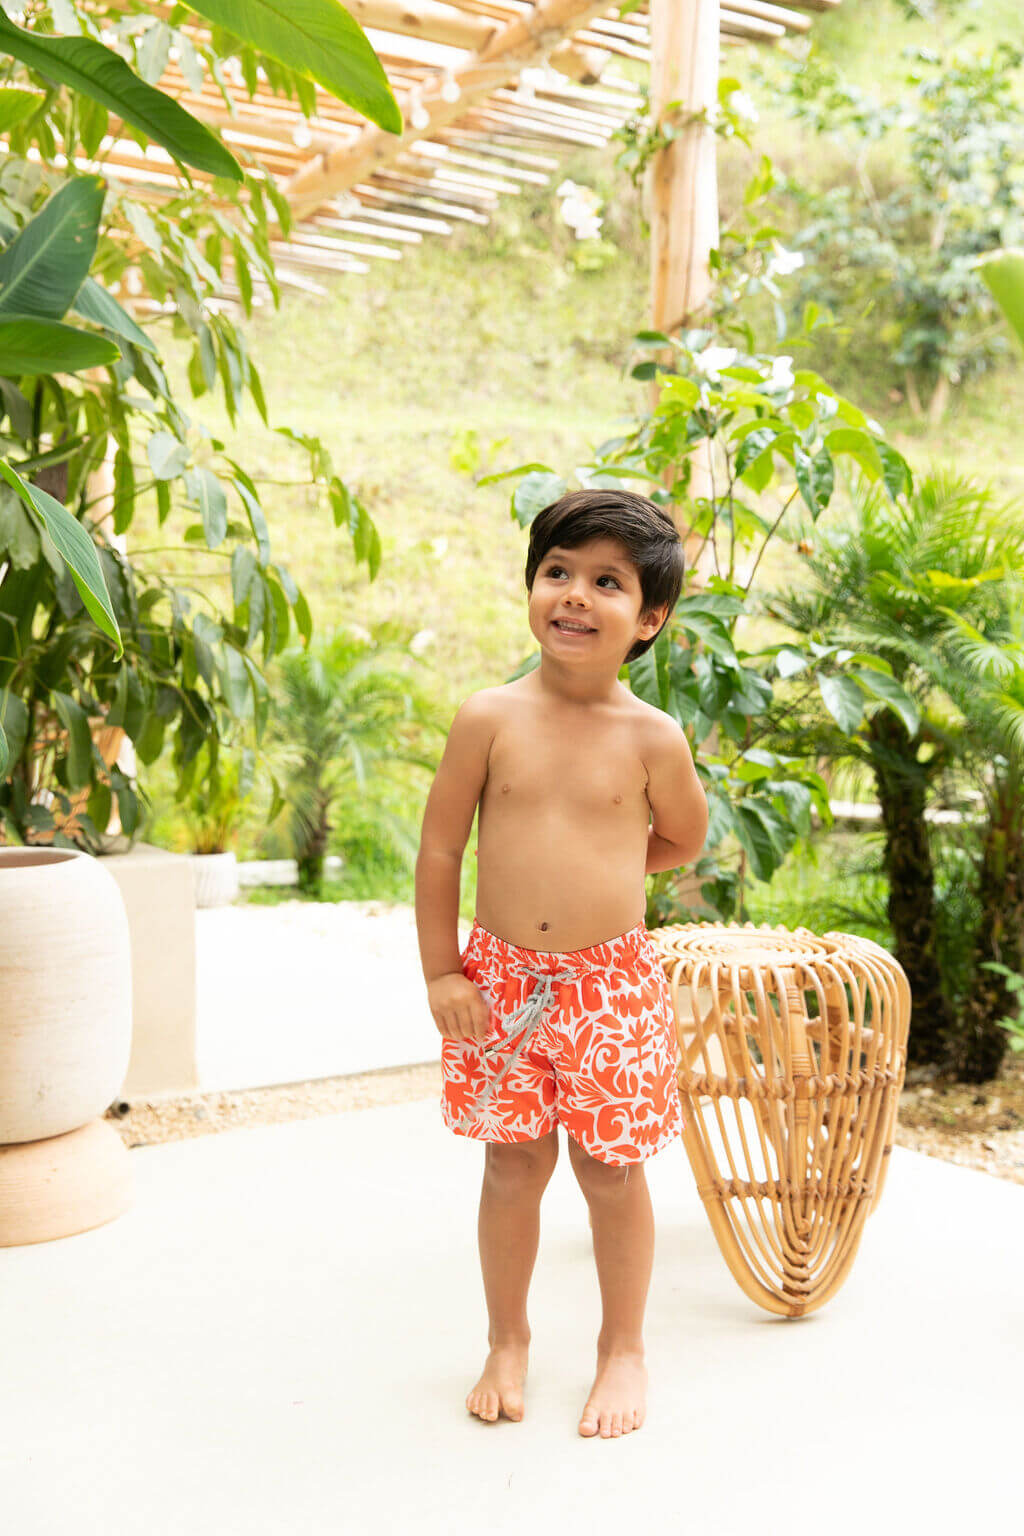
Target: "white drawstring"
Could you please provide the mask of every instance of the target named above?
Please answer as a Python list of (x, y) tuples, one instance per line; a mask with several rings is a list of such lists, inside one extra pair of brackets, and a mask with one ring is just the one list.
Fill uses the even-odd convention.
[[(506, 1034), (513, 1032), (510, 1028), (519, 1018), (525, 1020), (524, 1036), (500, 1071), (488, 1080), (484, 1091), (465, 1113), (454, 1129), (461, 1132), (469, 1120), (483, 1109), (496, 1086), (504, 1079), (543, 1021), (544, 1012), (553, 998), (556, 983), (576, 981), (580, 973), (573, 970), (552, 974), (521, 967), (540, 983), (504, 1023)], [(484, 1057), (505, 1043), (504, 1040), (482, 1047)]]

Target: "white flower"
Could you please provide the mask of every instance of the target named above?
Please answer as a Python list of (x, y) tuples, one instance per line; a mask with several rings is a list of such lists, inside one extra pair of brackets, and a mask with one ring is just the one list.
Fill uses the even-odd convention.
[(447, 551), (449, 541), (447, 536), (439, 536), (430, 541), (433, 552), (436, 559), (442, 559)]
[(788, 390), (794, 385), (794, 376), (792, 367), (793, 357), (783, 355), (773, 359), (771, 374), (766, 386), (771, 390)]
[(418, 656), (433, 644), (435, 637), (435, 632), (429, 629), (425, 629), (417, 632), (409, 642), (409, 650)]
[(602, 201), (592, 189), (566, 180), (557, 188), (557, 195), (563, 198), (560, 213), (564, 222), (574, 229), (577, 239), (595, 238), (600, 232), (602, 222), (599, 213)]
[(721, 370), (729, 366), (734, 362), (738, 355), (738, 349), (712, 346), (708, 346), (700, 353), (695, 356), (694, 361), (697, 370), (708, 377), (717, 376)]
[(760, 118), (752, 98), (747, 93), (738, 89), (729, 96), (729, 104), (736, 115), (752, 123), (757, 123)]
[(804, 257), (802, 253), (790, 251), (776, 243), (775, 252), (769, 263), (769, 275), (786, 276), (804, 266)]

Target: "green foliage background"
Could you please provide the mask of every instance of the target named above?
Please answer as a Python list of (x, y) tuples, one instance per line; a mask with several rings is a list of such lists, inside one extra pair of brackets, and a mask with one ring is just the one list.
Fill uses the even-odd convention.
[[(585, 462), (593, 445), (614, 434), (645, 401), (643, 388), (624, 374), (629, 339), (647, 315), (647, 249), (637, 191), (615, 164), (615, 149), (576, 155), (557, 174), (595, 187), (605, 201), (603, 234), (617, 252), (594, 271), (579, 271), (572, 233), (559, 223), (551, 191), (504, 199), (487, 229), (460, 228), (448, 240), (428, 236), (399, 262), (374, 261), (368, 274), (330, 279), (325, 297), (286, 295), (280, 314), (257, 313), (248, 332), (273, 419), (286, 419), (321, 437), (371, 510), (384, 542), (381, 571), (373, 583), (307, 504), (301, 488), (277, 488), (267, 482), (286, 477), (286, 444), (266, 431), (251, 408), (234, 431), (210, 403), (204, 417), (230, 444), (245, 445), (245, 461), (258, 476), (279, 551), (308, 595), (317, 629), (394, 619), (435, 637), (422, 655), (422, 677), (450, 716), (468, 692), (506, 679), (534, 645), (524, 617), (525, 535), (509, 517), (507, 485), (477, 490), (457, 461), (475, 441), (478, 472), (535, 459), (562, 464)], [(1018, 424), (1024, 407), (1024, 370), (1009, 364), (955, 396), (942, 428), (933, 432), (891, 403), (884, 379), (864, 367), (865, 360), (829, 343), (830, 357), (801, 352), (796, 365), (826, 368), (833, 383), (873, 410), (916, 469), (935, 463), (990, 481), (1004, 497), (1024, 493)], [(866, 88), (882, 90), (899, 76), (901, 45), (935, 40), (935, 20), (908, 21), (896, 0), (861, 0), (814, 20), (816, 43)], [(723, 222), (732, 216), (762, 149), (784, 170), (806, 173), (806, 132), (762, 104), (752, 151), (735, 142), (719, 146)], [(979, 44), (1014, 35), (1015, 0), (936, 5), (944, 28), (977, 21)], [(411, 901), (413, 877), (392, 871), (379, 894)], [(475, 881), (472, 834), (464, 863), (463, 915), (471, 915)], [(426, 775), (407, 789), (409, 815), (418, 814), (429, 781)], [(172, 376), (182, 377), (188, 358), (168, 340), (165, 353)], [(138, 523), (134, 544), (158, 549), (164, 535)], [(361, 824), (350, 849), (354, 867), (366, 862), (366, 826)], [(800, 576), (796, 557), (780, 552), (775, 577)], [(817, 144), (814, 172), (825, 180), (831, 174), (826, 145)], [(150, 835), (168, 835), (174, 816), (165, 802)], [(752, 54), (731, 50), (730, 71), (743, 79)], [(147, 787), (159, 796), (159, 774)]]

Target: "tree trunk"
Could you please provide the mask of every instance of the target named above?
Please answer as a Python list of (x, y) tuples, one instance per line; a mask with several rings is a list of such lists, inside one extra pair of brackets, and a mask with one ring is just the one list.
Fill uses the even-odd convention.
[(331, 797), (329, 792), (320, 787), (316, 794), (316, 810), (315, 823), (304, 847), (297, 859), (299, 888), (305, 893), (319, 897), (322, 893), (324, 865), (329, 836), (332, 829), (329, 817)]
[(927, 798), (928, 770), (918, 759), (905, 725), (893, 713), (876, 714), (869, 728), (873, 767), (885, 832), (884, 864), (889, 883), (888, 914), (894, 937), (895, 956), (907, 975), (912, 995), (912, 1014), (907, 1061), (912, 1065), (947, 1065), (954, 1026), (952, 1011), (943, 989), (935, 918), (934, 873), (924, 813)]
[(935, 386), (929, 405), (928, 416), (929, 424), (933, 427), (940, 425), (945, 414), (951, 390), (950, 382), (944, 374), (940, 374)]
[(991, 960), (1020, 973), (1024, 959), (1024, 811), (1021, 804), (1021, 783), (1014, 777), (997, 781), (991, 817), (984, 834), (979, 886), (981, 918), (975, 942), (971, 988), (958, 1023), (954, 1048), (954, 1062), (959, 1079), (980, 1084), (998, 1075), (1010, 1040), (997, 1021), (1015, 1012), (1017, 1007), (1002, 975), (982, 968)]

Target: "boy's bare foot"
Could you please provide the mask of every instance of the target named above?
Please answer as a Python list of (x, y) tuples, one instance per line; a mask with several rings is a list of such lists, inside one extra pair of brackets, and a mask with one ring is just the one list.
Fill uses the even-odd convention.
[(506, 1344), (492, 1347), (480, 1378), (466, 1399), (466, 1407), (485, 1421), (495, 1421), (502, 1412), (511, 1420), (521, 1420), (524, 1412), (523, 1385), (527, 1370), (528, 1342)]
[(598, 1434), (605, 1438), (620, 1436), (642, 1426), (646, 1415), (646, 1396), (648, 1376), (642, 1354), (630, 1351), (612, 1351), (603, 1357), (599, 1354), (596, 1378), (579, 1424), (579, 1433), (587, 1438)]

